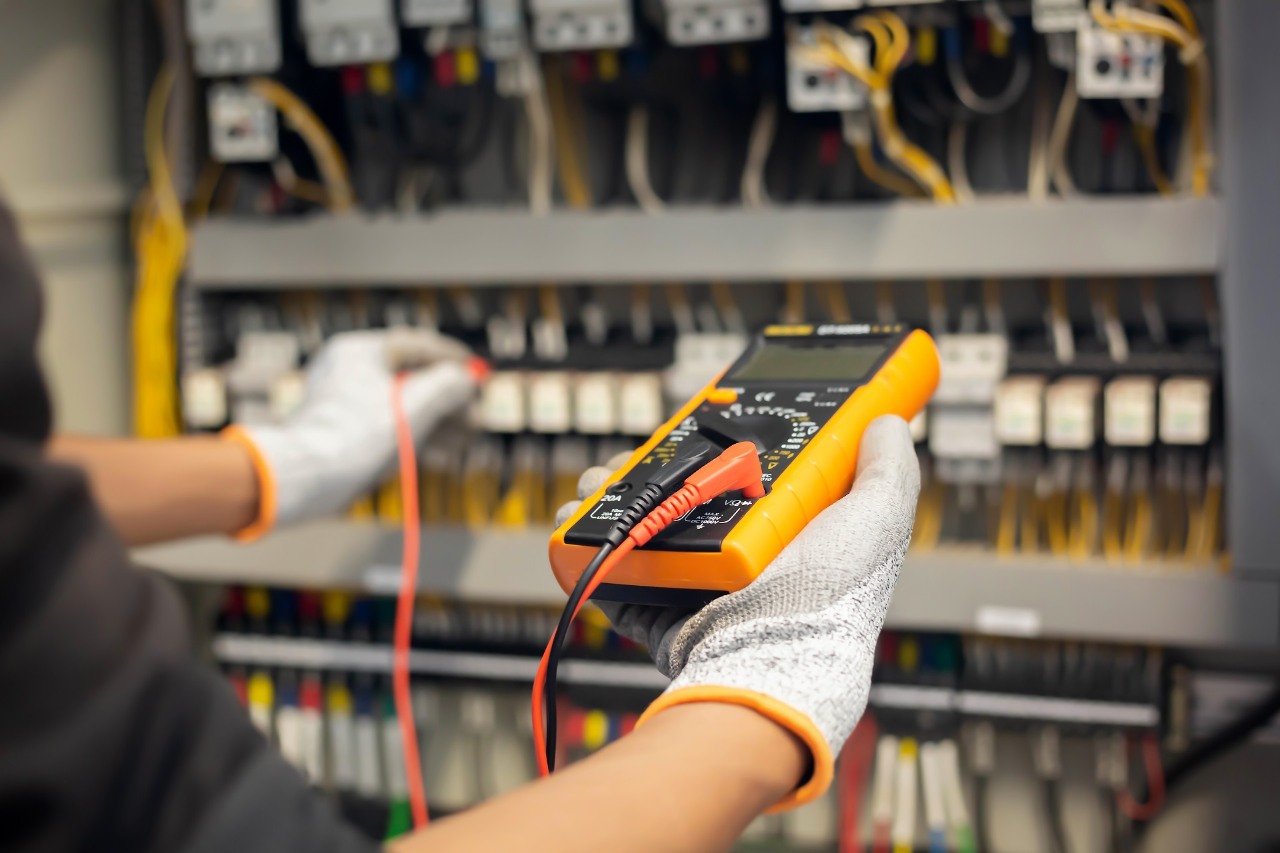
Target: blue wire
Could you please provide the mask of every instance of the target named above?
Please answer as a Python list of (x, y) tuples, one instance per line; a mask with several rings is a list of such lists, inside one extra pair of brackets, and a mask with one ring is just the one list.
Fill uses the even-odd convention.
[(947, 853), (947, 842), (945, 830), (935, 829), (929, 830), (929, 849), (930, 853)]

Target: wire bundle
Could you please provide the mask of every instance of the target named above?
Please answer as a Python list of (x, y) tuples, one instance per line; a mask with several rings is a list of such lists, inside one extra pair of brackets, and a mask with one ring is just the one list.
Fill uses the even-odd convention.
[(161, 438), (176, 435), (181, 431), (176, 384), (178, 364), (174, 322), (176, 293), (187, 250), (187, 231), (181, 203), (176, 191), (165, 150), (164, 128), (167, 106), (174, 88), (174, 70), (167, 66), (159, 72), (148, 98), (144, 122), (144, 149), (150, 182), (135, 204), (131, 226), (131, 235), (137, 259), (135, 294), (132, 312), (132, 343), (134, 363), (134, 431), (142, 438)]
[(897, 122), (892, 97), (892, 84), (895, 73), (905, 59), (910, 47), (910, 34), (903, 20), (891, 12), (881, 10), (858, 17), (853, 26), (871, 37), (875, 45), (874, 68), (863, 61), (851, 35), (835, 26), (823, 25), (817, 29), (818, 40), (817, 59), (845, 71), (868, 88), (881, 146), (886, 155), (925, 188), (934, 200), (941, 203), (954, 203), (956, 199), (954, 189), (941, 168), (924, 150), (910, 141), (902, 132)]

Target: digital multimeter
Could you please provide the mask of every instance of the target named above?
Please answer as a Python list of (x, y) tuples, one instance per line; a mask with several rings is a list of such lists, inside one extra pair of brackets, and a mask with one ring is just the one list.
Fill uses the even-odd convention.
[(851, 489), (861, 437), (868, 424), (880, 415), (895, 414), (909, 420), (925, 406), (939, 382), (939, 358), (933, 341), (925, 332), (896, 325), (834, 324), (768, 326), (725, 373), (683, 407), (551, 537), (551, 566), (560, 585), (569, 592), (636, 490), (677, 453), (680, 444), (699, 436), (725, 446), (742, 441), (754, 441), (760, 453), (766, 496), (754, 500), (733, 492), (696, 507), (618, 564), (594, 596), (598, 599), (640, 603), (696, 606), (750, 584), (811, 519)]

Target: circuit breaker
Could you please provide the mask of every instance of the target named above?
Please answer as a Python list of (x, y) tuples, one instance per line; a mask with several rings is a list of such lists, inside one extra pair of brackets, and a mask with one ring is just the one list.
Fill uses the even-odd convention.
[(670, 44), (681, 46), (752, 41), (766, 38), (770, 31), (770, 12), (767, 4), (753, 0), (655, 0), (651, 7), (660, 22)]
[(1032, 26), (1038, 33), (1076, 32), (1087, 19), (1084, 0), (1032, 0)]
[(782, 0), (782, 7), (785, 12), (792, 14), (801, 14), (821, 12), (858, 10), (864, 6), (864, 0)]
[(929, 450), (938, 461), (939, 476), (950, 482), (961, 484), (994, 482), (999, 476), (1001, 456), (996, 434), (995, 402), (997, 389), (1007, 370), (1008, 338), (995, 334), (950, 334), (937, 336), (941, 370), (939, 384), (931, 405), (929, 426)]
[(634, 25), (630, 3), (625, 0), (529, 0), (533, 19), (531, 27), (535, 47), (543, 52), (626, 47), (634, 40)]
[(391, 0), (300, 0), (300, 18), (306, 41), (308, 59), (315, 66), (328, 66), (383, 61), (395, 58), (399, 50), (398, 31)]
[(473, 5), (471, 0), (401, 0), (401, 15), (404, 25), (412, 27), (429, 27), (459, 25), (470, 22), (473, 15)]
[(246, 162), (266, 162), (274, 159), (278, 152), (278, 126), (275, 108), (246, 87), (222, 82), (209, 88), (208, 95), (208, 121), (210, 154), (215, 161), (223, 163)]
[[(810, 56), (809, 52), (817, 45), (812, 28), (793, 24), (788, 27), (786, 60), (787, 70), (787, 100), (789, 108), (795, 112), (847, 111), (864, 109), (867, 101), (867, 88), (844, 71)], [(865, 63), (869, 62), (868, 44), (862, 39), (853, 39), (850, 46), (856, 45), (861, 54), (860, 60)]]
[(481, 51), (486, 57), (496, 61), (514, 58), (519, 54), (524, 43), (524, 24), (520, 0), (480, 0), (479, 13)]
[(220, 76), (270, 73), (278, 69), (281, 63), (281, 42), (278, 0), (186, 0), (186, 22), (188, 34), (194, 48), (194, 67), (201, 76)]
[(1092, 99), (1136, 98), (1158, 98), (1163, 92), (1164, 65), (1163, 48), (1159, 39), (1142, 35), (1114, 33), (1095, 26), (1083, 26), (1077, 32), (1077, 46), (1076, 85), (1081, 98)]

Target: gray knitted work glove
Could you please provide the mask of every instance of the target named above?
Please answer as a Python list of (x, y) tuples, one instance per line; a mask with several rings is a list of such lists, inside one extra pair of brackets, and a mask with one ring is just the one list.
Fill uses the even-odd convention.
[(418, 443), (444, 419), (460, 410), (473, 398), (477, 384), (469, 350), (460, 342), (427, 329), (404, 329), (348, 332), (336, 335), (324, 345), (307, 369), (305, 400), (284, 423), (227, 427), (222, 437), (243, 445), (252, 457), (259, 482), (260, 510), (258, 519), (237, 538), (251, 539), (277, 525), (340, 512), (392, 471), (396, 452), (395, 428), (392, 413), (392, 393), (396, 369), (414, 369), (403, 385), (402, 398), (405, 414)]
[[(773, 810), (787, 809), (820, 796), (832, 781), (835, 757), (866, 708), (876, 644), (909, 542), (920, 481), (918, 462), (906, 422), (894, 415), (875, 420), (863, 434), (852, 491), (813, 520), (748, 587), (718, 599), (692, 614), (651, 606), (601, 604), (621, 634), (648, 646), (659, 670), (673, 679), (666, 691), (642, 716), (641, 723), (668, 707), (692, 702), (715, 701), (747, 705), (795, 733), (813, 752), (813, 772), (807, 780)], [(582, 494), (592, 494), (610, 473), (606, 468), (586, 471), (579, 486)], [(575, 506), (567, 505), (557, 516), (566, 519)]]

